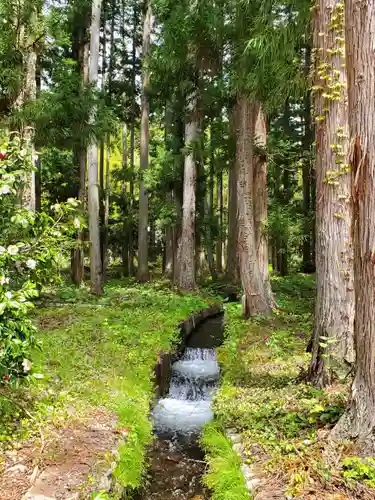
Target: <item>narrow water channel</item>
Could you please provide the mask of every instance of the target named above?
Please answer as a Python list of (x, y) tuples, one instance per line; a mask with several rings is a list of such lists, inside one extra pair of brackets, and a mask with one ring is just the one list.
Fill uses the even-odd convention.
[(148, 481), (144, 491), (139, 495), (138, 500), (209, 500), (209, 493), (204, 487), (201, 480), (205, 470), (204, 456), (198, 445), (199, 436), (204, 424), (212, 419), (211, 401), (217, 387), (220, 375), (216, 349), (223, 342), (223, 316), (221, 315), (207, 320), (198, 327), (188, 339), (186, 347), (177, 359), (172, 363), (169, 390), (167, 394), (159, 400), (152, 413), (154, 432), (157, 437), (150, 453), (150, 465)]

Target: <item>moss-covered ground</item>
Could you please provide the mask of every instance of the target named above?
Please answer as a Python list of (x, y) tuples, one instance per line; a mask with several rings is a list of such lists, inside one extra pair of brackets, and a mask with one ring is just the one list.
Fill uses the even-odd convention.
[(310, 356), (306, 351), (312, 329), (315, 288), (313, 277), (298, 275), (288, 278), (273, 278), (273, 287), (279, 308), (271, 318), (257, 317), (245, 322), (241, 316), (241, 305), (229, 303), (226, 308), (226, 342), (219, 351), (219, 358), (223, 371), (221, 387), (215, 398), (216, 427), (209, 426), (202, 439), (206, 447), (209, 465), (206, 481), (216, 492), (215, 500), (234, 498), (241, 500), (248, 497), (239, 486), (238, 468), (231, 466), (232, 478), (228, 478), (228, 462), (234, 463), (222, 430), (230, 428), (239, 432), (245, 449), (245, 460), (257, 470), (264, 485), (257, 498), (284, 498), (341, 500), (355, 498), (375, 498), (375, 490), (370, 491), (371, 480), (375, 479), (375, 469), (358, 471), (359, 466), (343, 458), (356, 452), (345, 444), (330, 457), (327, 438), (330, 430), (345, 409), (348, 384), (337, 384), (324, 391), (313, 388), (305, 382), (305, 375)]

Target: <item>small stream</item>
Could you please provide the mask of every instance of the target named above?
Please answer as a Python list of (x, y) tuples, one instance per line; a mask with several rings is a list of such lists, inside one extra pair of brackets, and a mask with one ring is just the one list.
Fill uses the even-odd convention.
[(219, 315), (204, 322), (188, 338), (186, 347), (172, 363), (169, 389), (167, 394), (159, 400), (152, 413), (154, 432), (157, 437), (149, 456), (150, 460), (149, 479), (144, 491), (138, 496), (138, 500), (209, 500), (209, 494), (201, 483), (205, 468), (204, 456), (198, 445), (199, 435), (204, 424), (212, 419), (211, 400), (217, 388), (220, 375), (220, 370), (217, 360), (216, 347), (220, 346), (223, 340), (223, 316)]

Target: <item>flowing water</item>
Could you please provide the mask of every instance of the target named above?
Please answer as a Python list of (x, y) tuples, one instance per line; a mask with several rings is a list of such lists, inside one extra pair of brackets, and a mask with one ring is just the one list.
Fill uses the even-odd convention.
[(159, 400), (152, 413), (155, 433), (157, 437), (150, 455), (151, 465), (149, 475), (149, 481), (145, 491), (140, 495), (139, 500), (205, 500), (210, 497), (201, 482), (201, 478), (205, 470), (205, 464), (203, 460), (203, 454), (198, 445), (199, 436), (203, 426), (213, 418), (211, 407), (211, 401), (217, 387), (220, 375), (220, 370), (217, 360), (216, 348), (223, 342), (223, 320), (222, 315), (205, 321), (189, 338), (184, 353), (171, 365), (171, 376), (168, 394)]

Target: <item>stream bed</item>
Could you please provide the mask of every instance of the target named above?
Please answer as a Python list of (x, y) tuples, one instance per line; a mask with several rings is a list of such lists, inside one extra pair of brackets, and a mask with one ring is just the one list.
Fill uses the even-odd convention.
[(144, 490), (138, 495), (137, 500), (208, 500), (210, 497), (201, 480), (206, 468), (203, 451), (199, 448), (199, 438), (203, 425), (213, 419), (211, 400), (217, 388), (220, 376), (220, 370), (217, 360), (216, 348), (223, 342), (223, 316), (219, 315), (204, 321), (188, 338), (184, 349), (171, 365), (169, 390), (158, 402), (152, 412), (152, 416), (156, 438), (149, 454), (150, 466), (148, 480)]

